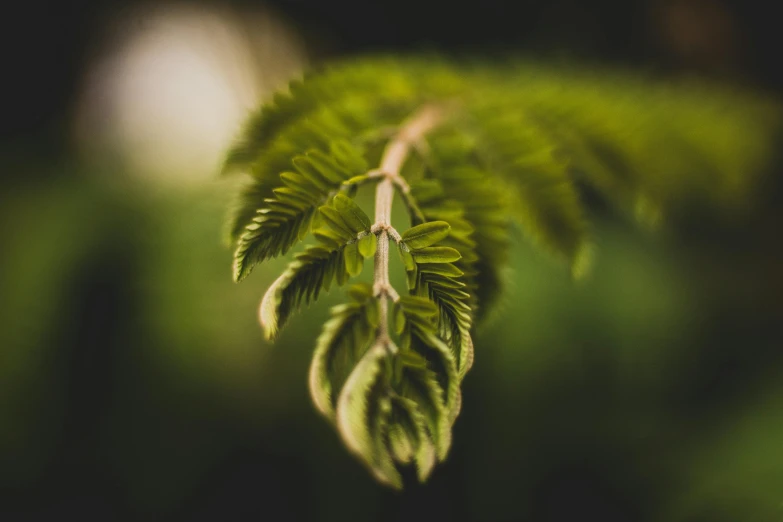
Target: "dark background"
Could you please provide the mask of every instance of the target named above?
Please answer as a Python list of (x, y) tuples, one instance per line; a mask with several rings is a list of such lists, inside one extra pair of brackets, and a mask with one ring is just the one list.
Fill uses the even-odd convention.
[[(777, 54), (782, 42), (773, 3), (718, 0), (591, 1), (565, 0), (450, 2), (404, 0), (392, 2), (281, 0), (264, 2), (297, 25), (317, 43), (310, 52), (325, 55), (387, 50), (418, 50), (432, 48), (448, 52), (525, 51), (531, 53), (564, 54), (611, 63), (664, 70), (693, 70), (708, 74), (736, 76), (771, 89), (783, 89), (783, 73), (778, 65)], [(90, 57), (92, 39), (108, 14), (120, 14), (138, 2), (88, 2), (77, 0), (66, 2), (16, 2), (4, 18), (5, 90), (4, 130), (15, 138), (14, 144), (25, 145), (32, 139), (40, 143), (42, 131), (48, 137), (47, 144), (57, 149), (57, 138), (81, 73)], [(253, 6), (254, 2), (225, 2), (220, 5)]]
[[(244, 287), (229, 285), (230, 251), (218, 243), (227, 190), (217, 194), (209, 187), (149, 194), (144, 187), (106, 186), (87, 175), (68, 135), (80, 80), (97, 52), (105, 22), (129, 12), (132, 2), (16, 2), (4, 17), (2, 95), (0, 284), (4, 360), (10, 369), (16, 354), (38, 354), (26, 373), (6, 372), (0, 411), (0, 520), (50, 520), (67, 516), (87, 520), (443, 520), (776, 521), (783, 519), (783, 366), (782, 362), (783, 272), (777, 173), (754, 215), (737, 224), (709, 218), (676, 225), (664, 235), (649, 235), (621, 222), (599, 222), (602, 255), (592, 281), (577, 287), (519, 240), (506, 310), (478, 335), (477, 365), (464, 385), (465, 400), (451, 455), (426, 486), (412, 485), (401, 495), (378, 488), (309, 405), (304, 378), (310, 349), (327, 306), (308, 312), (273, 349), (263, 343), (254, 319), (256, 302), (280, 264)], [(463, 3), (412, 1), (266, 1), (304, 37), (312, 61), (362, 52), (436, 50), (457, 55), (522, 53), (555, 61), (563, 59), (605, 64), (667, 76), (694, 74), (779, 95), (783, 82), (778, 53), (783, 43), (774, 3), (707, 0), (628, 2), (532, 1)], [(254, 3), (230, 2), (239, 13)]]

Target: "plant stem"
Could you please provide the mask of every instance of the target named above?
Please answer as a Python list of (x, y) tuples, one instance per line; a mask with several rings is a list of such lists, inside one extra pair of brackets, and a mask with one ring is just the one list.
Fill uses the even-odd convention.
[(391, 226), (391, 213), (395, 182), (407, 188), (400, 172), (412, 148), (424, 138), (426, 134), (439, 124), (443, 117), (443, 109), (433, 106), (424, 106), (403, 123), (399, 130), (386, 146), (377, 172), (383, 179), (376, 185), (375, 222), (373, 229), (378, 235), (377, 248), (374, 261), (374, 293), (379, 299), (380, 317), (377, 341), (391, 347), (388, 325), (388, 299), (395, 300), (399, 298), (397, 292), (391, 287), (389, 279), (389, 258), (390, 244), (389, 237), (392, 233), (397, 241), (399, 237)]

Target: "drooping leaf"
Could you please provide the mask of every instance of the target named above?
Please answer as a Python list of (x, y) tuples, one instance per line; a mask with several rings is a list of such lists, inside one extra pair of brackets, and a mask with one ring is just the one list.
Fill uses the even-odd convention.
[(417, 265), (419, 272), (426, 273), (448, 278), (458, 278), (465, 274), (456, 267), (456, 266), (450, 263), (418, 263)]
[(461, 403), (460, 379), (454, 357), (449, 347), (437, 336), (435, 332), (426, 330), (418, 326), (412, 326), (410, 334), (412, 338), (411, 349), (420, 354), (427, 360), (428, 367), (432, 370), (437, 377), (439, 385), (442, 391), (444, 404), (450, 424), (454, 422), (458, 414)]
[[(329, 290), (335, 280), (340, 287), (350, 278), (360, 274), (363, 267), (364, 258), (359, 254), (357, 237), (347, 229), (339, 212), (329, 205), (325, 205), (319, 208), (320, 215), (325, 219), (324, 227), (316, 231), (315, 235), (320, 244), (308, 247), (302, 252), (296, 255), (285, 271), (271, 286), (263, 297), (259, 313), (260, 321), (268, 339), (274, 338), (292, 313), (302, 305), (316, 300), (322, 290)], [(364, 230), (359, 232), (364, 237), (368, 232)]]
[(377, 301), (372, 298), (372, 288), (366, 284), (356, 284), (349, 288), (348, 293), (351, 298), (351, 303), (333, 307), (331, 318), (324, 326), (322, 332), (317, 341), (309, 373), (309, 384), (310, 394), (317, 409), (329, 419), (333, 419), (337, 397), (348, 376), (370, 345), (374, 328), (377, 326)]
[(377, 235), (370, 233), (358, 239), (358, 246), (359, 252), (364, 259), (370, 258), (374, 256), (377, 249)]
[(366, 352), (352, 372), (339, 396), (336, 411), (337, 428), (345, 444), (372, 472), (379, 481), (397, 489), (402, 488), (402, 479), (394, 464), (391, 454), (386, 442), (386, 431), (391, 414), (391, 400), (387, 393), (389, 352), (386, 346), (377, 343)]
[(353, 242), (345, 246), (344, 250), (345, 268), (348, 274), (352, 277), (359, 275), (362, 271), (364, 259), (358, 251), (358, 242)]
[(403, 366), (400, 390), (400, 394), (416, 403), (418, 410), (422, 413), (429, 435), (432, 439), (436, 455), (439, 460), (444, 460), (451, 445), (451, 423), (444, 399), (444, 394), (438, 383), (436, 374), (428, 368), (418, 368), (411, 366)]
[[(318, 151), (312, 151), (305, 155), (295, 156), (291, 161), (298, 172), (282, 172), (279, 177), (279, 183), (276, 188), (267, 180), (258, 181), (252, 185), (235, 213), (235, 219), (232, 229), (235, 236), (240, 233), (234, 259), (234, 278), (237, 282), (247, 276), (258, 262), (287, 253), (292, 246), (306, 237), (317, 208), (328, 199), (331, 193), (340, 190), (343, 181), (358, 173), (346, 166)], [(256, 199), (266, 194), (262, 200)]]
[(340, 234), (341, 238), (345, 239), (353, 237), (355, 233), (348, 225), (343, 218), (342, 214), (332, 206), (325, 205), (320, 207), (319, 208), (319, 218), (337, 233)]
[(414, 401), (395, 395), (392, 400), (392, 415), (393, 421), (389, 434), (389, 443), (396, 460), (404, 465), (412, 459), (416, 464), (419, 481), (424, 483), (431, 473), (436, 461), (435, 449), (426, 427), (424, 417)]
[(415, 269), (416, 265), (413, 256), (404, 244), (399, 246), (398, 251), (401, 259), (404, 265), (406, 270), (411, 270)]
[(360, 207), (349, 198), (342, 194), (337, 194), (334, 199), (334, 207), (340, 214), (345, 222), (354, 233), (369, 230), (371, 226), (369, 218)]
[[(260, 322), (268, 339), (275, 338), (292, 313), (302, 305), (317, 299), (321, 290), (330, 286), (334, 277), (344, 271), (342, 264), (342, 248), (331, 250), (322, 246), (314, 246), (297, 255), (282, 275), (272, 284), (263, 297), (259, 312)], [(338, 277), (338, 285), (342, 283)]]
[(414, 264), (414, 269), (406, 271), (406, 284), (409, 290), (413, 290), (417, 288), (419, 279), (419, 274), (418, 267)]
[(432, 221), (415, 226), (405, 231), (401, 236), (403, 242), (412, 250), (418, 250), (438, 243), (447, 237), (450, 229), (450, 225), (444, 221)]
[(425, 318), (437, 316), (438, 312), (437, 308), (434, 303), (425, 298), (411, 295), (408, 296), (404, 295), (399, 298), (398, 304), (401, 310), (407, 315), (412, 315), (418, 318)]
[(435, 247), (427, 247), (412, 252), (414, 260), (418, 263), (452, 263), (459, 260), (462, 256), (456, 249), (450, 247), (439, 246)]

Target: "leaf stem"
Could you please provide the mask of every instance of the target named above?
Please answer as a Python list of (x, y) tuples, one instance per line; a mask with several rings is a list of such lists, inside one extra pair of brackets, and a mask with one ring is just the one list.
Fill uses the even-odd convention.
[(426, 135), (443, 120), (443, 108), (431, 105), (427, 105), (418, 110), (407, 120), (402, 125), (385, 147), (379, 168), (372, 171), (370, 175), (382, 177), (376, 188), (375, 213), (375, 223), (372, 228), (378, 234), (378, 242), (374, 262), (374, 295), (379, 299), (380, 317), (377, 338), (377, 342), (382, 343), (387, 347), (391, 346), (388, 323), (388, 299), (395, 301), (400, 297), (389, 282), (389, 236), (399, 242), (399, 235), (391, 226), (391, 214), (395, 183), (407, 192), (408, 186), (401, 174), (402, 168), (411, 150), (421, 143)]

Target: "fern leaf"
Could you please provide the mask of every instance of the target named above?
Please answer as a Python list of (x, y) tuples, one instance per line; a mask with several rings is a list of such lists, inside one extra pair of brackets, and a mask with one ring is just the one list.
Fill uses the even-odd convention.
[(389, 432), (389, 445), (396, 461), (406, 465), (412, 459), (416, 465), (419, 482), (425, 482), (433, 470), (436, 461), (435, 447), (428, 433), (425, 418), (414, 401), (395, 394), (392, 399), (392, 423)]
[[(245, 228), (239, 240), (234, 262), (234, 278), (238, 281), (249, 275), (255, 264), (268, 258), (284, 254), (296, 243), (304, 238), (309, 231), (317, 207), (343, 186), (343, 182), (356, 174), (355, 168), (362, 166), (361, 162), (355, 161), (352, 165), (347, 150), (348, 145), (343, 144), (333, 147), (340, 151), (336, 159), (316, 150), (294, 157), (292, 163), (298, 172), (286, 172), (280, 175), (283, 185), (273, 190), (272, 197), (264, 199), (264, 207), (256, 210), (256, 215)], [(239, 219), (247, 219), (243, 213)], [(258, 193), (251, 191), (251, 196)], [(238, 221), (233, 228), (237, 229)]]
[[(350, 228), (344, 219), (348, 218), (369, 223), (368, 219), (346, 196), (338, 195), (333, 202), (337, 203), (342, 199), (348, 200), (338, 204), (342, 211), (327, 205), (318, 208), (322, 216), (330, 216), (326, 226), (315, 233), (320, 244), (308, 247), (302, 252), (296, 255), (283, 274), (273, 283), (264, 296), (260, 308), (260, 321), (268, 339), (274, 338), (293, 312), (303, 304), (308, 304), (317, 299), (322, 289), (328, 290), (335, 279), (340, 286), (349, 278), (358, 275), (361, 271), (364, 260), (356, 245), (366, 236), (370, 235), (369, 226), (364, 230), (359, 230), (355, 227)], [(361, 221), (358, 212), (365, 217)]]
[(372, 297), (372, 288), (366, 284), (355, 284), (350, 289), (351, 303), (332, 307), (332, 317), (325, 325), (318, 339), (310, 368), (309, 381), (310, 394), (317, 409), (326, 417), (330, 419), (334, 418), (336, 398), (350, 372), (368, 348), (372, 339), (373, 330), (377, 325), (378, 318), (377, 303)]
[(580, 268), (580, 261), (588, 245), (588, 229), (583, 207), (577, 189), (570, 176), (567, 163), (558, 158), (554, 144), (536, 127), (518, 115), (507, 113), (484, 122), (482, 129), (487, 137), (482, 145), (489, 168), (504, 174), (503, 180), (509, 187), (509, 193), (513, 198), (509, 206), (519, 223), (530, 238), (539, 245), (567, 261), (575, 272)]
[[(299, 252), (263, 298), (259, 314), (266, 336), (274, 338), (293, 312), (362, 272), (366, 258), (374, 261), (373, 285), (351, 285), (348, 302), (335, 307), (318, 340), (310, 371), (310, 392), (317, 409), (334, 423), (345, 444), (383, 484), (401, 488), (400, 466), (415, 465), (422, 482), (449, 453), (452, 426), (462, 407), (460, 383), (474, 362), (473, 331), (497, 301), (508, 259), (511, 225), (518, 224), (533, 243), (568, 263), (575, 278), (585, 272), (591, 257), (589, 213), (595, 200), (652, 225), (701, 205), (738, 209), (750, 206), (761, 175), (776, 151), (774, 134), (781, 122), (780, 104), (738, 92), (697, 84), (662, 84), (611, 72), (545, 67), (530, 63), (466, 67), (437, 58), (372, 57), (330, 65), (297, 81), (251, 116), (226, 161), (225, 169), (248, 172), (252, 181), (241, 190), (229, 228), (235, 242), (234, 279), (244, 279), (257, 263), (285, 253), (312, 233), (316, 241)], [(401, 296), (389, 283), (390, 242), (395, 241), (410, 294)], [(376, 191), (375, 219), (370, 219), (352, 198), (361, 185)], [(390, 219), (394, 194), (402, 200), (410, 218), (410, 229), (398, 233)]]
[(412, 250), (419, 250), (430, 246), (443, 240), (449, 235), (450, 225), (443, 221), (433, 221), (415, 226), (405, 231), (401, 237), (402, 241)]
[(308, 304), (317, 298), (322, 288), (331, 284), (329, 277), (333, 277), (338, 270), (342, 270), (343, 258), (342, 249), (330, 250), (321, 246), (314, 246), (297, 255), (285, 271), (270, 287), (262, 300), (260, 308), (260, 321), (268, 339), (275, 338), (288, 319), (291, 313), (300, 307), (302, 303)]
[(428, 434), (432, 441), (438, 460), (444, 460), (451, 445), (451, 427), (450, 414), (445, 404), (444, 393), (438, 382), (436, 374), (428, 368), (420, 368), (406, 365), (402, 367), (399, 391), (400, 395), (411, 400), (416, 404), (424, 419)]
[(432, 176), (440, 182), (430, 189), (431, 193), (427, 196), (430, 201), (458, 201), (462, 207), (461, 216), (473, 227), (469, 239), (475, 243), (475, 252), (479, 253), (467, 268), (474, 273), (468, 282), (474, 299), (471, 303), (476, 320), (482, 320), (486, 312), (493, 307), (501, 290), (501, 274), (508, 261), (510, 244), (509, 238), (510, 214), (507, 210), (510, 205), (511, 198), (502, 183), (498, 183), (482, 162), (476, 140), (458, 126), (440, 128), (430, 140), (431, 150)]
[(389, 379), (388, 368), (389, 352), (385, 346), (376, 344), (366, 352), (352, 372), (339, 396), (336, 411), (336, 419), (338, 430), (346, 446), (368, 466), (378, 480), (397, 489), (402, 488), (402, 479), (394, 464), (391, 454), (385, 442), (386, 432), (391, 414), (391, 400), (386, 393)]
[(438, 308), (431, 300), (417, 296), (402, 296), (398, 304), (403, 318), (401, 350), (411, 350), (423, 358), (427, 368), (431, 369), (438, 378), (438, 382), (444, 397), (444, 406), (452, 420), (456, 418), (458, 412), (460, 388), (460, 379), (454, 355), (451, 350), (438, 336)]
[[(259, 155), (270, 148), (275, 138), (292, 126), (309, 117), (325, 106), (338, 106), (348, 101), (364, 98), (371, 94), (373, 101), (385, 106), (414, 97), (419, 85), (415, 78), (409, 74), (410, 64), (393, 57), (375, 57), (363, 60), (354, 60), (343, 63), (334, 63), (320, 71), (311, 71), (302, 79), (293, 80), (286, 91), (277, 92), (272, 99), (249, 116), (233, 147), (228, 151), (222, 171), (227, 172), (246, 170), (258, 175), (256, 169)], [(378, 74), (378, 67), (384, 67), (384, 74)]]
[[(413, 284), (409, 285), (416, 296), (428, 300), (435, 305), (433, 308), (439, 317), (438, 334), (447, 341), (452, 351), (458, 374), (463, 377), (472, 363), (473, 355), (473, 347), (470, 331), (472, 324), (472, 310), (469, 302), (471, 295), (465, 291), (466, 284), (460, 280), (466, 274), (452, 263), (461, 259), (460, 253), (454, 248), (439, 246), (448, 239), (451, 228), (445, 221), (432, 221), (415, 226), (403, 233), (399, 245), (399, 251), (404, 260), (407, 272), (413, 280)], [(422, 246), (416, 250), (411, 246)]]

